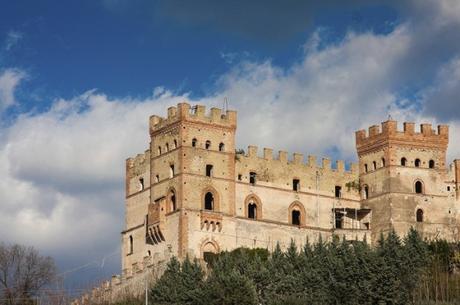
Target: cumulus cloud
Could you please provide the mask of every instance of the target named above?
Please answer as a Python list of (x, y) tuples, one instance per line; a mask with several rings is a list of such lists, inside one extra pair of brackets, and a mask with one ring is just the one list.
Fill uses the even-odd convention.
[[(278, 67), (268, 60), (258, 62), (245, 59), (219, 78), (213, 91), (202, 98), (194, 100), (185, 95), (177, 95), (158, 87), (151, 96), (143, 99), (131, 98), (110, 98), (103, 93), (92, 90), (70, 99), (56, 99), (50, 109), (42, 113), (26, 113), (21, 115), (8, 127), (3, 129), (0, 141), (0, 226), (11, 228), (5, 239), (35, 245), (57, 256), (74, 258), (81, 263), (111, 253), (119, 247), (119, 231), (123, 229), (124, 173), (124, 159), (146, 150), (149, 140), (147, 123), (149, 114), (165, 114), (167, 107), (188, 99), (190, 103), (221, 107), (225, 97), (239, 113), (237, 139), (240, 147), (252, 144), (286, 150), (343, 158), (349, 160), (356, 159), (354, 148), (354, 131), (385, 120), (391, 114), (394, 119), (450, 123), (455, 134), (460, 134), (460, 123), (455, 105), (460, 79), (460, 61), (451, 55), (458, 50), (453, 46), (448, 53), (432, 54), (439, 60), (449, 54), (450, 60), (440, 69), (434, 63), (429, 70), (437, 75), (429, 87), (416, 92), (418, 97), (415, 101), (401, 93), (401, 88), (419, 71), (417, 66), (409, 66), (406, 62), (415, 52), (420, 59), (423, 54), (417, 47), (428, 46), (414, 20), (398, 26), (389, 34), (361, 33), (349, 32), (342, 41), (324, 46), (320, 30), (306, 43), (305, 52), (299, 60), (287, 68)], [(14, 104), (14, 90), (24, 76), (18, 70), (5, 70), (0, 78), (0, 104), (3, 109)], [(426, 37), (434, 37), (436, 32), (447, 35), (456, 19), (440, 8), (432, 18), (437, 19), (439, 14), (447, 14), (443, 20), (452, 20), (427, 30)], [(449, 156), (460, 154), (460, 148), (455, 142)]]
[(15, 91), (18, 86), (22, 80), (26, 77), (26, 73), (24, 71), (17, 69), (7, 69), (0, 72), (0, 112), (13, 105), (16, 103), (15, 96)]

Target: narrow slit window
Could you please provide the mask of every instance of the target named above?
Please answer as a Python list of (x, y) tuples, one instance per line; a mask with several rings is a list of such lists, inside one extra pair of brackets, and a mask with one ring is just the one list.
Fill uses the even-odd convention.
[(192, 147), (196, 147), (197, 145), (197, 140), (198, 139), (194, 138), (192, 140)]
[(250, 172), (250, 184), (255, 185), (256, 181), (256, 173), (254, 172)]
[(435, 161), (434, 160), (430, 160), (429, 163), (429, 168), (431, 169), (435, 168)]
[(241, 181), (242, 179), (242, 174), (238, 174), (238, 180)]
[(341, 194), (342, 196), (341, 191), (342, 187), (340, 186), (335, 186), (335, 197), (337, 198), (341, 198)]
[(160, 179), (159, 180), (159, 175), (156, 175), (155, 178), (155, 182), (158, 183)]
[(173, 149), (176, 149), (177, 147), (177, 141), (175, 138), (173, 144)]
[(225, 146), (224, 143), (221, 142), (219, 145), (219, 151), (223, 152), (225, 150)]
[(368, 199), (369, 197), (369, 188), (366, 184), (364, 187), (364, 191), (363, 193), (364, 199)]
[(213, 165), (207, 164), (206, 167), (206, 176), (208, 177), (212, 177), (213, 173)]
[(131, 234), (129, 237), (129, 253), (127, 254), (133, 254), (133, 238)]
[(416, 158), (418, 159), (415, 159), (414, 165), (416, 166), (414, 167), (420, 167), (421, 163), (420, 159)]
[(210, 149), (211, 147), (211, 143), (208, 139), (205, 144), (205, 149)]
[(367, 174), (368, 170), (368, 165), (366, 164), (364, 164), (364, 170)]
[(293, 179), (293, 190), (296, 191), (300, 191), (300, 180), (298, 179)]
[(424, 216), (424, 213), (422, 209), (418, 209), (416, 213), (416, 221), (419, 222), (423, 222), (424, 218), (423, 220)]
[(158, 150), (157, 148), (158, 155), (161, 155), (162, 151), (161, 146), (158, 146)]
[(144, 190), (144, 180), (143, 178), (139, 178), (139, 189), (140, 191)]
[(376, 170), (377, 168), (377, 164), (374, 160), (373, 162), (373, 170)]
[(170, 178), (173, 178), (175, 174), (174, 164), (171, 164), (170, 167)]
[(385, 158), (382, 158), (381, 161), (382, 167), (385, 167)]
[(169, 143), (166, 143), (165, 148), (165, 152), (168, 152), (169, 150)]

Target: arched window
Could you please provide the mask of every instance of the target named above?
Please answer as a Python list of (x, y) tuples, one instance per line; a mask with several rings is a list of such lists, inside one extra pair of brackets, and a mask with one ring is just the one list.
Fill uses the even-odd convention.
[(404, 156), (402, 159), (401, 157), (401, 166), (406, 166), (407, 160)]
[(197, 139), (195, 138), (193, 138), (192, 141), (192, 147), (196, 147), (197, 143)]
[(162, 155), (160, 154), (162, 153), (161, 146), (158, 146), (157, 153), (158, 151), (158, 155)]
[(385, 167), (385, 158), (382, 158), (381, 161), (381, 166), (384, 167)]
[(208, 139), (205, 144), (205, 149), (210, 149), (211, 145), (211, 143)]
[(377, 169), (377, 165), (376, 161), (373, 161), (373, 170), (376, 170)]
[(416, 181), (415, 184), (415, 193), (420, 194), (424, 193), (423, 192), (423, 183), (420, 181)]
[(429, 168), (431, 169), (435, 168), (435, 161), (434, 160), (430, 160), (429, 163)]
[(368, 165), (366, 164), (364, 164), (364, 170), (367, 174), (368, 170)]
[(205, 196), (204, 208), (207, 210), (214, 210), (214, 196), (211, 192), (207, 192)]
[(129, 253), (127, 254), (132, 254), (133, 252), (133, 238), (131, 234), (129, 237)]
[(174, 164), (171, 164), (170, 167), (170, 178), (174, 178), (173, 177), (175, 173), (174, 168)]
[(423, 222), (424, 213), (422, 209), (417, 209), (416, 214), (416, 221), (419, 222)]
[(368, 199), (369, 197), (369, 189), (368, 185), (365, 185), (363, 188), (363, 195), (364, 199)]
[(155, 182), (158, 183), (159, 181), (159, 177), (158, 173), (155, 177)]
[(223, 152), (225, 148), (224, 142), (223, 144), (222, 141), (219, 145), (219, 151)]
[(168, 152), (169, 150), (169, 143), (166, 143), (165, 148), (165, 152)]
[(177, 141), (178, 140), (174, 139), (173, 144), (173, 149), (176, 149), (177, 147)]
[(144, 180), (141, 176), (141, 178), (139, 178), (139, 189), (140, 191), (144, 190)]
[(251, 201), (248, 205), (248, 218), (253, 219), (257, 219), (257, 207), (256, 203), (252, 202)]
[(289, 210), (289, 223), (293, 225), (297, 225), (300, 226), (305, 224), (305, 210), (303, 206), (300, 202), (296, 201), (290, 205)]
[(176, 211), (177, 207), (176, 200), (176, 195), (174, 191), (175, 190), (171, 190), (168, 194), (167, 199), (169, 207), (169, 212), (171, 212)]
[(300, 225), (301, 223), (301, 212), (297, 210), (292, 210), (292, 214), (291, 218), (292, 216), (292, 222), (290, 222), (294, 225)]
[(415, 159), (414, 165), (416, 166), (414, 167), (420, 167), (421, 163), (420, 159), (416, 158), (418, 159)]

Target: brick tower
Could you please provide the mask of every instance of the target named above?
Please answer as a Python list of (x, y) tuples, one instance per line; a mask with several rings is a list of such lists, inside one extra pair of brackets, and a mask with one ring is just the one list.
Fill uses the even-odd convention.
[(368, 135), (365, 130), (356, 131), (356, 145), (360, 167), (360, 182), (362, 197), (362, 206), (373, 210), (371, 230), (373, 242), (377, 240), (381, 232), (386, 233), (393, 227), (399, 235), (404, 235), (412, 225), (427, 237), (443, 236), (449, 238), (453, 232), (445, 224), (454, 224), (455, 200), (450, 200), (449, 189), (444, 186), (447, 178), (446, 159), (446, 152), (448, 144), (448, 126), (440, 125), (437, 130), (433, 130), (431, 124), (421, 124), (420, 132), (416, 132), (413, 123), (404, 123), (404, 131), (397, 131), (397, 121), (390, 120), (382, 123), (381, 130), (379, 125), (370, 126)]

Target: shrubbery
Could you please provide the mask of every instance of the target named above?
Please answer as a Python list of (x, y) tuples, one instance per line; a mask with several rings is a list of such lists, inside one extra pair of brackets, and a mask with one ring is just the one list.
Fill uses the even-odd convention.
[(197, 261), (191, 262), (187, 259), (182, 264), (176, 259), (171, 260), (165, 273), (151, 290), (151, 299), (153, 304), (224, 305), (237, 304), (241, 305), (264, 304), (268, 305), (301, 304), (321, 305), (330, 304), (352, 305), (357, 304), (418, 304), (432, 300), (453, 301), (460, 301), (459, 278), (451, 274), (454, 268), (455, 256), (452, 246), (443, 241), (427, 242), (423, 241), (415, 230), (411, 230), (402, 241), (393, 231), (385, 238), (381, 237), (376, 247), (370, 247), (364, 242), (351, 242), (335, 239), (329, 243), (320, 241), (313, 245), (307, 243), (302, 249), (297, 249), (293, 242), (285, 253), (278, 246), (270, 256), (266, 249), (248, 249), (242, 248), (220, 254), (210, 263), (207, 277)]

